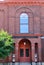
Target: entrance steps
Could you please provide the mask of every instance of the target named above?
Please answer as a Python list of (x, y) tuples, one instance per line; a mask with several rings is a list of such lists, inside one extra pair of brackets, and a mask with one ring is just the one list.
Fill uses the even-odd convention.
[(30, 62), (17, 62), (19, 63), (15, 63), (15, 65), (44, 65), (44, 63), (38, 62), (37, 63), (33, 62), (32, 63)]
[(31, 65), (31, 63), (27, 62), (20, 62), (19, 65)]

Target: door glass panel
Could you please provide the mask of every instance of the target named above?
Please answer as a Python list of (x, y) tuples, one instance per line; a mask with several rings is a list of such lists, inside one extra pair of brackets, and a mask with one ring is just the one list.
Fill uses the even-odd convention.
[(22, 49), (20, 49), (20, 57), (23, 57), (24, 53), (24, 50)]
[(26, 49), (26, 57), (29, 57), (29, 49)]

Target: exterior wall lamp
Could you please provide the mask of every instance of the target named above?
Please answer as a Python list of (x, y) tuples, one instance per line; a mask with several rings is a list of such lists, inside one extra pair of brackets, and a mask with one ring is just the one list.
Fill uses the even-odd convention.
[(35, 61), (36, 65), (37, 65), (37, 52), (35, 55)]
[(26, 45), (26, 42), (24, 42), (24, 45)]

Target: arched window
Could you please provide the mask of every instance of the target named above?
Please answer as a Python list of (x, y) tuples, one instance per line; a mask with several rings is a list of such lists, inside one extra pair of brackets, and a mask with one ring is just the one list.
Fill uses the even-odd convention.
[(20, 16), (20, 33), (28, 33), (28, 15), (26, 13), (22, 13)]

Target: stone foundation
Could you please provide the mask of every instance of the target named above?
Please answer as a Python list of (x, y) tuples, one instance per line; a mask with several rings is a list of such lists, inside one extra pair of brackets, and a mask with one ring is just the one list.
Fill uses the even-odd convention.
[(38, 63), (32, 62), (33, 63), (27, 62), (19, 62), (11, 63), (13, 62), (9, 63), (3, 63), (5, 64), (1, 63), (0, 64), (1, 65), (44, 65), (44, 62), (36, 62)]

